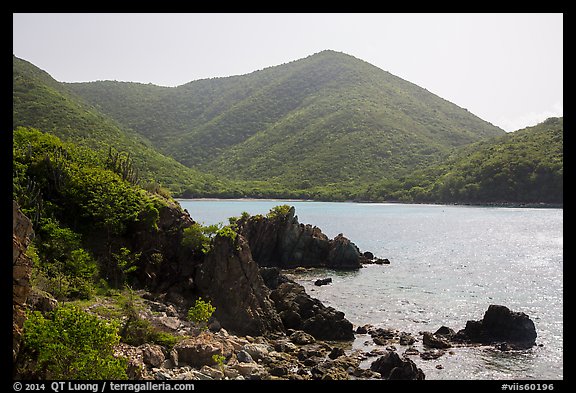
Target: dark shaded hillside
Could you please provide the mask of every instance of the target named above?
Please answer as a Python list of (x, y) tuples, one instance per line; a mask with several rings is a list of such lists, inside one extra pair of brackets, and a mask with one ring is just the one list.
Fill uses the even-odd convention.
[(168, 88), (130, 83), (100, 82), (69, 84), (69, 88), (123, 125), (146, 137), (164, 153), (187, 165), (216, 174), (244, 180), (276, 181), (292, 189), (353, 181), (365, 183), (428, 164), (450, 148), (503, 134), (502, 130), (421, 88), (351, 56), (333, 51), (324, 51), (304, 59), (240, 76), (195, 81), (175, 88)]
[(108, 116), (103, 114), (68, 89), (65, 84), (55, 81), (50, 75), (28, 62), (13, 56), (13, 127), (33, 127), (53, 134), (66, 141), (71, 141), (98, 151), (102, 156), (106, 156), (111, 148), (118, 152), (129, 153), (143, 183), (157, 183), (178, 193), (187, 188), (198, 194), (216, 192), (222, 187), (223, 181), (184, 166), (176, 161), (157, 152), (146, 138), (120, 125)]

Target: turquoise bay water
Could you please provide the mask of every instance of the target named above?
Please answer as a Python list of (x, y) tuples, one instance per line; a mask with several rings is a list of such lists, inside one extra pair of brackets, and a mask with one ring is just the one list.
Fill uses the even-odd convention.
[[(371, 251), (376, 256), (390, 259), (391, 265), (371, 265), (354, 272), (341, 272), (317, 270), (293, 277), (304, 286), (311, 295), (345, 313), (347, 318), (355, 325), (365, 324), (402, 330), (416, 335), (422, 331), (434, 331), (444, 324), (455, 330), (464, 328), (466, 320), (480, 320), (490, 304), (500, 304), (529, 315), (536, 325), (538, 346), (526, 351), (499, 352), (489, 347), (457, 348), (438, 359), (425, 361), (416, 356), (410, 357), (424, 370), (427, 379), (563, 379), (563, 209), (547, 209), (395, 204), (333, 203), (323, 202), (254, 200), (179, 200), (196, 221), (206, 224), (222, 222), (245, 211), (251, 214), (266, 214), (272, 206), (285, 203), (295, 206), (300, 223), (317, 225), (330, 239), (342, 232), (363, 251)], [(358, 336), (352, 347), (368, 351), (374, 348), (369, 336)], [(313, 285), (314, 279), (332, 276), (333, 283), (319, 288)], [(403, 352), (405, 348), (398, 346), (398, 351)], [(439, 363), (443, 369), (435, 369)]]

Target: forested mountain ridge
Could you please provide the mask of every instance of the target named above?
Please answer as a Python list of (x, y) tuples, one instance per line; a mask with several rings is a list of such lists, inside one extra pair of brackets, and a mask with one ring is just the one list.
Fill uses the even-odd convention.
[(222, 186), (224, 181), (185, 166), (159, 153), (146, 138), (119, 124), (68, 89), (66, 85), (55, 80), (47, 73), (28, 62), (13, 56), (13, 128), (22, 127), (33, 127), (53, 134), (64, 140), (88, 147), (105, 156), (111, 152), (129, 157), (135, 168), (142, 183), (157, 183), (169, 188), (177, 194), (185, 189), (193, 189), (196, 193), (205, 192), (217, 192)]
[(351, 182), (367, 183), (395, 173), (414, 169), (428, 164), (453, 147), (504, 134), (502, 130), (426, 90), (354, 57), (334, 51), (324, 51), (305, 58), (245, 75), (194, 81), (175, 88), (169, 88), (131, 83), (99, 82), (67, 84), (68, 88), (123, 125), (148, 138), (160, 151), (187, 165), (215, 174), (241, 180), (260, 180), (279, 183), (291, 189)]
[[(301, 60), (240, 76), (195, 81), (175, 88), (124, 82), (61, 83), (27, 61), (13, 57), (13, 127), (33, 127), (99, 152), (102, 161), (112, 159), (136, 171), (142, 185), (154, 192), (165, 186), (178, 197), (252, 197), (344, 200), (461, 203), (563, 203), (563, 118), (550, 119), (539, 125), (508, 134), (458, 107), (414, 85), (353, 57), (332, 51), (325, 51)], [(171, 157), (195, 163), (196, 168), (188, 168)]]

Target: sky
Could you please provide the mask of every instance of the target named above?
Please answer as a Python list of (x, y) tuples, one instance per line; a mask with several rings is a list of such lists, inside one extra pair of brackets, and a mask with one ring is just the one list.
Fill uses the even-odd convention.
[(297, 60), (327, 49), (343, 52), (368, 62), (403, 79), (416, 84), (507, 131), (512, 131), (537, 124), (550, 116), (563, 116), (563, 13), (557, 13), (319, 13), (121, 13), (117, 14), (91, 13), (15, 13), (13, 17), (13, 54), (36, 65), (60, 82), (79, 82), (110, 80), (150, 83), (163, 86), (178, 86), (194, 80), (243, 74)]

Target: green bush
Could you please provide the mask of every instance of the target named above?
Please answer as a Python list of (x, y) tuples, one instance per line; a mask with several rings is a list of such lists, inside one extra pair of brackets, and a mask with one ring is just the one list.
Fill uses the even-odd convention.
[(194, 307), (190, 308), (188, 312), (188, 318), (191, 322), (206, 326), (206, 324), (216, 309), (209, 301), (205, 301), (200, 298), (196, 300)]
[(119, 300), (119, 304), (121, 309), (121, 314), (115, 317), (123, 320), (120, 334), (121, 341), (132, 346), (138, 346), (147, 343), (154, 343), (171, 349), (178, 341), (179, 338), (168, 332), (164, 332), (153, 326), (149, 320), (141, 318), (141, 314), (142, 308), (139, 301), (141, 300), (130, 287), (126, 287), (122, 292)]
[(274, 219), (281, 219), (287, 216), (291, 208), (291, 206), (285, 204), (283, 205), (279, 205), (272, 208), (266, 216), (268, 218), (273, 220)]
[(55, 219), (40, 219), (39, 229), (37, 233), (38, 239), (38, 256), (35, 271), (36, 284), (45, 290), (49, 291), (59, 299), (89, 299), (94, 290), (94, 280), (98, 273), (98, 264), (91, 254), (82, 247), (81, 240), (81, 235), (68, 228), (61, 226)]
[(237, 232), (233, 229), (231, 225), (228, 225), (221, 228), (216, 232), (216, 236), (225, 237), (231, 239), (233, 243), (235, 241), (237, 236)]
[(211, 240), (218, 231), (220, 226), (216, 225), (204, 226), (198, 223), (194, 223), (193, 225), (183, 230), (182, 245), (189, 248), (194, 252), (200, 254), (200, 253), (205, 254), (210, 250)]
[(25, 347), (36, 358), (36, 366), (34, 371), (40, 378), (53, 379), (78, 379), (82, 380), (99, 379), (127, 379), (126, 369), (127, 365), (126, 359), (113, 357), (113, 347), (119, 342), (118, 327), (115, 323), (105, 321), (74, 306), (64, 305), (59, 307), (45, 317), (41, 313), (36, 311), (29, 314), (24, 326), (24, 341)]
[(111, 253), (112, 265), (107, 268), (109, 275), (110, 273), (109, 281), (113, 284), (115, 288), (121, 288), (128, 283), (128, 281), (131, 276), (138, 268), (138, 262), (142, 253), (134, 253), (129, 249), (125, 247), (121, 247), (118, 253)]

